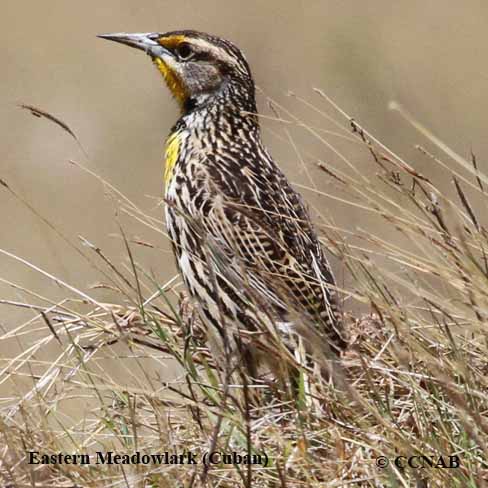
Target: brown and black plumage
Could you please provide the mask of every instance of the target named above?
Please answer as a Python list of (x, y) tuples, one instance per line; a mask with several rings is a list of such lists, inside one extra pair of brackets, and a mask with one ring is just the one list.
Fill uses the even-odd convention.
[[(177, 263), (189, 292), (199, 302), (202, 318), (220, 330), (263, 330), (262, 322), (271, 319), (278, 330), (291, 331), (296, 317), (302, 315), (328, 343), (337, 355), (346, 345), (337, 302), (334, 279), (302, 198), (292, 187), (263, 145), (256, 110), (254, 82), (247, 62), (241, 51), (229, 41), (196, 31), (185, 30), (165, 33), (135, 34), (109, 34), (102, 37), (144, 50), (152, 59), (181, 107), (181, 116), (169, 135), (166, 148), (165, 191), (167, 229), (172, 241)], [(258, 298), (251, 307), (252, 296)]]

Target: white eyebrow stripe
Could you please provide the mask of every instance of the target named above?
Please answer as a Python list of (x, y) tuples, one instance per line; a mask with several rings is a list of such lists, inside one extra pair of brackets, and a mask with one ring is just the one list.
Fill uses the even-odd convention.
[(242, 71), (240, 64), (236, 58), (228, 54), (225, 50), (214, 45), (203, 39), (191, 39), (191, 44), (201, 47), (201, 48), (214, 54), (218, 58), (222, 59), (227, 62), (236, 66)]

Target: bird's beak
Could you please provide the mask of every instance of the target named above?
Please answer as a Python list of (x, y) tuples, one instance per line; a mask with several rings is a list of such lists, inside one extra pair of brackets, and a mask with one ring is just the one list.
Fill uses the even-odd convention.
[(160, 57), (164, 54), (170, 54), (167, 50), (156, 41), (161, 35), (157, 33), (113, 33), (111, 34), (106, 34), (98, 35), (97, 37), (121, 43), (144, 51), (149, 55), (153, 57)]

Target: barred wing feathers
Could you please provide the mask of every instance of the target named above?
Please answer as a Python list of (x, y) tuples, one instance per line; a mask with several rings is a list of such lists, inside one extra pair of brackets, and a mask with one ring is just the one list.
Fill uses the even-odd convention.
[(287, 322), (291, 314), (290, 306), (297, 312), (302, 312), (317, 325), (319, 333), (324, 334), (336, 350), (344, 349), (346, 342), (343, 333), (336, 292), (331, 285), (335, 283), (329, 266), (300, 195), (294, 191), (281, 171), (274, 164), (260, 168), (259, 176), (250, 166), (240, 167), (242, 178), (222, 178), (221, 164), (206, 165), (202, 177), (208, 192), (205, 199), (214, 203), (206, 209), (201, 221), (206, 231), (212, 237), (221, 249), (240, 270), (243, 280), (247, 282), (276, 309), (280, 321)]

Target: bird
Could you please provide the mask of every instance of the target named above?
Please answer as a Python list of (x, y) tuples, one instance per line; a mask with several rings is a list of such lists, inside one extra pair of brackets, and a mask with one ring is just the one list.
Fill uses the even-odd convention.
[(249, 65), (242, 51), (233, 43), (220, 37), (193, 30), (178, 30), (162, 33), (123, 33), (103, 34), (99, 37), (144, 51), (152, 60), (179, 106), (180, 116), (166, 139), (164, 181), (165, 221), (178, 267), (189, 294), (196, 301), (201, 319), (225, 338), (248, 332), (252, 343), (252, 333), (269, 331), (268, 323), (278, 335), (285, 336), (295, 330), (295, 326), (302, 317), (315, 336), (324, 340), (332, 358), (338, 358), (347, 345), (347, 336), (344, 328), (335, 279), (303, 198), (292, 186), (263, 143), (256, 103), (255, 84)]

